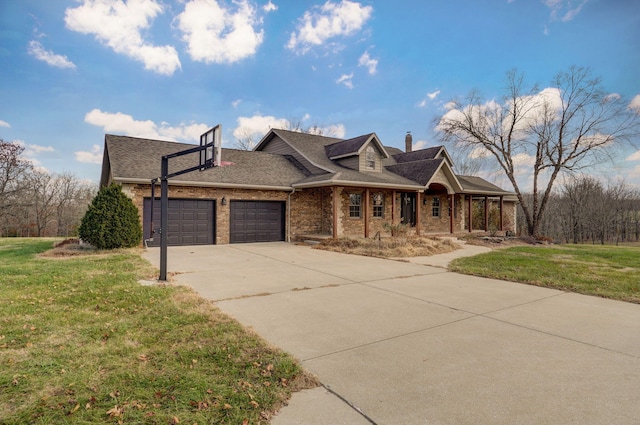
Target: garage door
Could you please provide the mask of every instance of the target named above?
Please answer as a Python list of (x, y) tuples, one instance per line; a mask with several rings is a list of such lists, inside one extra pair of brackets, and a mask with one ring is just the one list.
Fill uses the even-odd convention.
[[(211, 200), (187, 199), (168, 199), (168, 245), (173, 246), (214, 244), (215, 238), (215, 201)], [(144, 238), (148, 238), (151, 221), (151, 199), (147, 197), (144, 201), (143, 222)], [(155, 229), (159, 229), (161, 219), (160, 200), (156, 198), (154, 202), (153, 225)], [(160, 235), (156, 233), (153, 241), (149, 242), (149, 246), (160, 246)]]
[(230, 243), (237, 243), (285, 241), (285, 228), (284, 224), (285, 210), (285, 203), (278, 201), (230, 201), (230, 208), (231, 217), (230, 222)]

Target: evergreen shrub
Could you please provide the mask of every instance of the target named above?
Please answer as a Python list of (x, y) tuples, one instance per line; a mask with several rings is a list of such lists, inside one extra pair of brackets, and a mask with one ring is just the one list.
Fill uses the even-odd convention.
[(138, 210), (130, 199), (122, 191), (121, 186), (114, 183), (101, 189), (93, 200), (82, 220), (78, 230), (80, 239), (89, 243), (99, 249), (112, 249), (137, 246), (142, 241), (142, 230)]

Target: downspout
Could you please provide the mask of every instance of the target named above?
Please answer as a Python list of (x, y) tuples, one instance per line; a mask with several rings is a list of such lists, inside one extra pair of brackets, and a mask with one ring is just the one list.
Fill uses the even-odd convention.
[(291, 243), (291, 197), (293, 193), (295, 193), (296, 189), (292, 187), (292, 191), (288, 194), (287, 209), (287, 242)]

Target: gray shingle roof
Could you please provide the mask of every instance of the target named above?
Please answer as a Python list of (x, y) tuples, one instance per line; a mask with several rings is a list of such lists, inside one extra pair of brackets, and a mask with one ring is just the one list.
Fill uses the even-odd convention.
[(418, 150), (410, 152), (404, 152), (399, 154), (393, 155), (393, 157), (397, 163), (401, 163), (417, 161), (435, 159), (438, 154), (442, 149), (442, 145), (437, 147), (432, 147)]
[(472, 176), (465, 176), (457, 175), (457, 177), (462, 186), (464, 191), (470, 193), (514, 195), (514, 193), (505, 190), (487, 181), (480, 177)]
[[(176, 177), (172, 180), (215, 184), (274, 187), (290, 187), (295, 182), (305, 178), (305, 174), (293, 163), (283, 156), (266, 153), (228, 149), (222, 149), (222, 161), (229, 164), (225, 166), (212, 168), (201, 172), (195, 171)], [(173, 153), (195, 147), (196, 145), (113, 135), (105, 135), (105, 154), (108, 158), (112, 180), (124, 182), (149, 180), (160, 176), (161, 157)], [(169, 159), (170, 173), (197, 165), (199, 157), (197, 153)], [(107, 183), (104, 169), (101, 184)]]
[(335, 158), (351, 154), (356, 155), (360, 149), (369, 139), (374, 133), (370, 133), (358, 137), (334, 143), (330, 145), (325, 146), (326, 156), (330, 158)]
[[(249, 151), (222, 148), (222, 161), (227, 165), (202, 171), (196, 171), (175, 177), (170, 181), (198, 185), (236, 187), (275, 188), (284, 190), (294, 187), (310, 187), (326, 185), (359, 185), (371, 187), (394, 187), (407, 190), (420, 190), (428, 183), (445, 161), (442, 157), (434, 158), (442, 148), (438, 147), (405, 153), (399, 153), (386, 159), (382, 172), (361, 172), (342, 166), (328, 157), (327, 152), (357, 152), (373, 133), (344, 141), (340, 139), (284, 130), (271, 130), (295, 150), (297, 157), (286, 153), (279, 154), (263, 152), (259, 150)], [(107, 134), (105, 138), (105, 150), (101, 182), (102, 186), (112, 181), (121, 182), (147, 182), (160, 176), (161, 157), (197, 146), (196, 145)], [(466, 193), (514, 195), (481, 178), (473, 176), (456, 176)], [(198, 165), (198, 152), (169, 160), (170, 173)], [(325, 170), (315, 169), (312, 175), (298, 159), (304, 158)]]
[(404, 162), (385, 167), (390, 171), (394, 173), (416, 182), (423, 186), (427, 184), (438, 170), (444, 160), (443, 158), (436, 159), (428, 159), (420, 161)]

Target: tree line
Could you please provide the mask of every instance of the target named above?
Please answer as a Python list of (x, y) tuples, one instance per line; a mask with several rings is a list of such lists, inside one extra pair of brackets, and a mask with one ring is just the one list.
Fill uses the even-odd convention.
[[(549, 198), (548, 205), (540, 220), (539, 232), (541, 236), (560, 243), (616, 243), (640, 241), (640, 190), (623, 182), (604, 184), (592, 176), (578, 176), (565, 181)], [(526, 223), (522, 218), (522, 208), (518, 208), (518, 229), (520, 234), (526, 234)], [(533, 198), (532, 194), (526, 194), (523, 198), (526, 203), (531, 203)]]
[(21, 144), (0, 139), (0, 237), (14, 236), (23, 237), (35, 237), (56, 236), (67, 237), (76, 235), (79, 224), (89, 204), (97, 192), (95, 184), (83, 181), (70, 173), (50, 173), (36, 169), (30, 161), (22, 157), (25, 148)]

